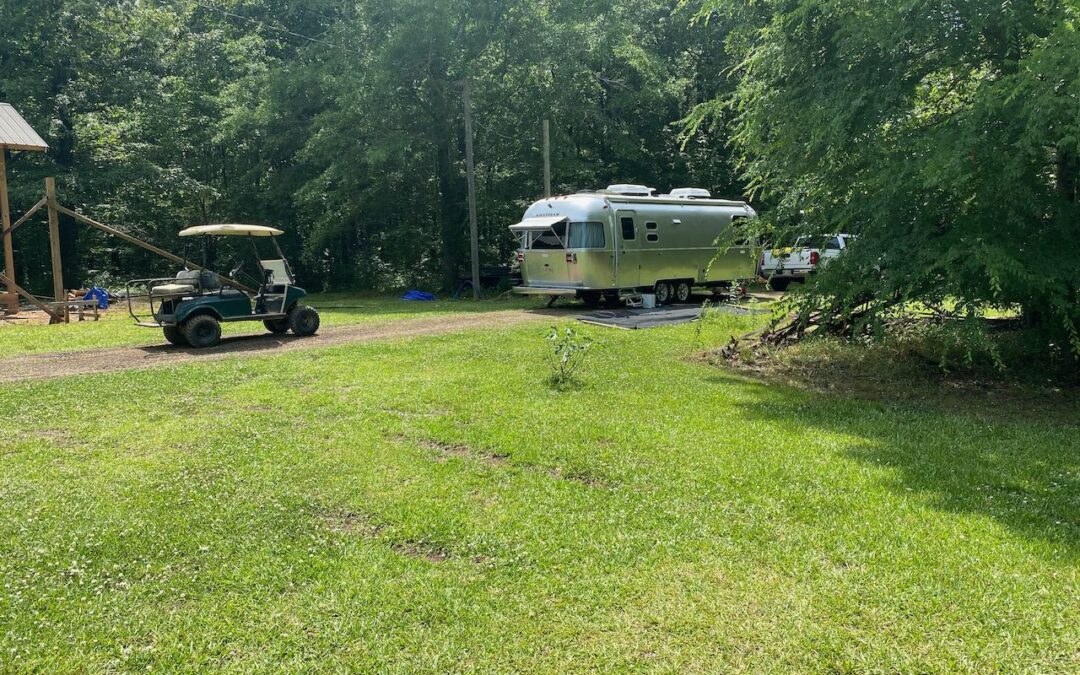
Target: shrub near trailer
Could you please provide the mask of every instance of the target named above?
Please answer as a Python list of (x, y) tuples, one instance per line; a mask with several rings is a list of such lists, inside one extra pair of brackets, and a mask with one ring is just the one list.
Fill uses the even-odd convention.
[[(172, 344), (200, 348), (215, 346), (221, 339), (221, 322), (248, 321), (262, 321), (267, 330), (277, 334), (289, 331), (300, 337), (313, 335), (319, 328), (320, 318), (314, 308), (299, 303), (308, 293), (294, 284), (294, 278), (290, 267), (275, 239), (283, 231), (265, 226), (224, 224), (191, 227), (180, 232), (180, 237), (245, 237), (250, 241), (258, 274), (258, 287), (253, 289), (234, 280), (246, 265), (246, 261), (239, 261), (226, 278), (205, 269), (184, 269), (174, 277), (134, 280), (127, 284), (128, 310), (139, 326), (161, 328), (166, 339)], [(145, 320), (136, 313), (131, 300), (140, 286), (146, 288), (153, 320)], [(259, 240), (269, 241), (277, 257), (263, 258), (259, 251)]]

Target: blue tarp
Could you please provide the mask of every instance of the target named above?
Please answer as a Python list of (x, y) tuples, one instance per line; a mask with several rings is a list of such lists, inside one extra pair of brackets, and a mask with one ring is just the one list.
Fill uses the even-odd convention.
[(98, 309), (108, 309), (109, 305), (109, 300), (107, 291), (99, 287), (93, 287), (84, 296), (83, 300), (96, 300), (98, 304)]
[(400, 298), (404, 300), (419, 301), (436, 301), (437, 297), (430, 293), (417, 290), (410, 290)]

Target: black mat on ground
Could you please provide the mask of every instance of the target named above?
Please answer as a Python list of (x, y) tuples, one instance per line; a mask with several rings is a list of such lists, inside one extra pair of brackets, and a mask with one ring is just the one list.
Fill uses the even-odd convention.
[[(625, 309), (599, 310), (579, 317), (580, 322), (626, 329), (638, 329), (687, 323), (700, 318), (701, 307), (683, 305), (645, 309)], [(710, 308), (710, 311), (719, 311), (727, 313), (744, 314), (759, 313), (766, 310), (760, 310), (729, 305), (721, 305)]]

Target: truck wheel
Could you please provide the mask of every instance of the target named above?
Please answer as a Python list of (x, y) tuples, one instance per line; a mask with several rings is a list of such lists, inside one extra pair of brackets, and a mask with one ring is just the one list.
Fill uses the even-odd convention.
[(288, 331), (289, 327), (287, 319), (277, 319), (273, 320), (264, 320), (263, 323), (265, 328), (270, 332), (276, 334), (282, 334)]
[(184, 337), (190, 346), (197, 348), (206, 348), (214, 346), (220, 341), (221, 331), (220, 323), (212, 316), (203, 314), (193, 317), (186, 321), (183, 328)]
[(691, 285), (685, 281), (680, 281), (675, 284), (674, 291), (674, 301), (680, 304), (688, 302), (691, 296)]
[(771, 290), (778, 291), (785, 291), (788, 287), (791, 281), (790, 279), (782, 278), (773, 278), (768, 281), (768, 285)]
[(290, 330), (296, 335), (302, 337), (310, 336), (316, 333), (320, 325), (320, 316), (314, 308), (306, 306), (295, 306), (289, 313), (287, 320)]
[(672, 298), (673, 292), (671, 284), (665, 281), (657, 281), (654, 287), (654, 291), (657, 305), (665, 305), (670, 303)]
[(179, 327), (174, 325), (175, 326), (164, 326), (163, 331), (165, 339), (170, 343), (177, 346), (187, 346), (188, 344), (186, 339), (183, 333)]

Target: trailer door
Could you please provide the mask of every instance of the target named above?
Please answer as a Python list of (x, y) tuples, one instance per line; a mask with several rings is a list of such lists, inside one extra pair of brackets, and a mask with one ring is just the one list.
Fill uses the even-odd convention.
[(633, 288), (639, 285), (641, 262), (640, 236), (635, 210), (617, 210), (616, 215), (615, 250), (617, 251), (616, 260), (616, 286), (620, 288)]

